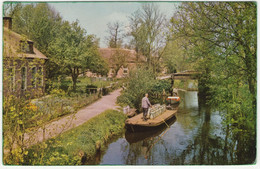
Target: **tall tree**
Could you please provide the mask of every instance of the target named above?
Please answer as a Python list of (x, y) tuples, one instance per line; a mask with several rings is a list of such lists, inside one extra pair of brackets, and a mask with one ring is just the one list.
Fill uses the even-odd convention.
[(193, 61), (191, 57), (189, 57), (188, 49), (187, 45), (188, 41), (184, 38), (176, 38), (176, 40), (172, 34), (172, 37), (168, 39), (167, 44), (165, 47), (165, 49), (162, 55), (162, 59), (169, 73), (181, 72), (187, 70), (192, 70), (193, 68)]
[(143, 3), (141, 11), (140, 9), (136, 11), (129, 17), (130, 21), (130, 30), (129, 35), (133, 36), (132, 37), (132, 42), (134, 45), (136, 52), (146, 57), (147, 62), (147, 66), (155, 71), (156, 66), (161, 57), (161, 52), (163, 48), (165, 45), (165, 38), (163, 32), (165, 28), (165, 16), (162, 14), (157, 6), (153, 4), (144, 4)]
[(107, 31), (109, 34), (110, 35), (106, 37), (106, 39), (107, 43), (110, 48), (118, 48), (122, 47), (123, 43), (123, 36), (122, 32), (123, 30), (122, 28), (123, 24), (121, 22), (117, 21), (113, 23), (109, 22), (107, 25), (108, 29)]
[(18, 33), (25, 35), (30, 39), (34, 41), (34, 45), (45, 55), (49, 58), (48, 62), (46, 63), (47, 69), (47, 79), (53, 79), (62, 73), (60, 68), (58, 64), (52, 61), (53, 55), (50, 55), (50, 48), (49, 44), (57, 38), (61, 25), (62, 19), (58, 13), (47, 3), (40, 3), (38, 4), (33, 4), (21, 5), (20, 9), (15, 11), (12, 16), (13, 20), (13, 30)]
[[(33, 3), (31, 4), (21, 5), (21, 8), (17, 8), (13, 14), (13, 30), (18, 33), (25, 35), (30, 39), (34, 41), (35, 46), (44, 54), (48, 57), (48, 61), (46, 64), (47, 70), (46, 68), (47, 78), (50, 79), (54, 79), (58, 76), (68, 74), (72, 76), (74, 90), (76, 87), (76, 80), (78, 76), (84, 68), (91, 68), (91, 70), (98, 72), (105, 75), (108, 70), (106, 62), (99, 56), (98, 49), (98, 41), (96, 37), (92, 35), (86, 36), (86, 31), (79, 26), (77, 21), (71, 24), (68, 22), (63, 20), (59, 14), (47, 3)], [(70, 58), (75, 58), (71, 60)]]
[[(237, 142), (237, 147), (245, 147), (241, 150), (251, 154), (256, 154), (255, 146), (256, 142), (256, 47), (257, 43), (256, 38), (257, 33), (256, 28), (256, 3), (252, 2), (201, 2), (193, 3), (182, 3), (178, 12), (172, 17), (171, 21), (172, 25), (171, 29), (175, 37), (188, 39), (189, 43), (187, 46), (191, 57), (196, 63), (197, 70), (204, 72), (200, 82), (210, 98), (209, 103), (214, 105), (218, 105), (218, 109), (223, 111), (223, 117), (230, 128), (234, 142)], [(237, 152), (238, 157), (243, 152)]]
[[(86, 31), (79, 26), (78, 21), (71, 23), (71, 24), (66, 20), (62, 25), (59, 33), (59, 37), (51, 44), (51, 51), (54, 56), (53, 61), (56, 61), (61, 67), (64, 72), (71, 76), (73, 84), (73, 90), (76, 90), (76, 85), (78, 77), (82, 72), (86, 69), (97, 71), (94, 65), (98, 63), (97, 62), (101, 61), (100, 57), (97, 51), (97, 45), (94, 36), (90, 35), (86, 37)], [(102, 72), (103, 70), (97, 70)]]
[(87, 38), (87, 46), (86, 55), (89, 56), (85, 59), (88, 59), (83, 63), (87, 66), (84, 67), (85, 70), (86, 68), (88, 69), (95, 73), (98, 73), (102, 75), (107, 75), (107, 74), (109, 70), (108, 64), (106, 60), (102, 57), (100, 56), (99, 47), (99, 39), (94, 35), (88, 35)]
[(193, 47), (193, 53), (200, 61), (208, 55), (214, 56), (222, 61), (221, 63), (225, 64), (226, 71), (232, 71), (236, 76), (237, 69), (244, 76), (247, 81), (250, 92), (255, 99), (256, 93), (256, 7), (254, 3), (243, 2), (239, 3), (208, 2), (206, 3), (183, 3), (179, 12), (172, 18), (173, 32), (181, 36), (189, 37), (190, 43)]

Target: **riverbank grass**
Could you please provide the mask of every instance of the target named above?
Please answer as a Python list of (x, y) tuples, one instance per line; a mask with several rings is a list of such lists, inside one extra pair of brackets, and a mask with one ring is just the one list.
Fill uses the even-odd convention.
[(30, 165), (77, 165), (83, 162), (90, 160), (95, 156), (97, 152), (102, 151), (105, 145), (110, 138), (116, 135), (121, 134), (124, 128), (124, 124), (126, 117), (123, 113), (115, 110), (106, 110), (105, 112), (91, 119), (82, 125), (68, 131), (53, 139), (50, 139), (43, 143), (34, 146), (29, 149), (28, 157), (26, 157), (25, 164)]

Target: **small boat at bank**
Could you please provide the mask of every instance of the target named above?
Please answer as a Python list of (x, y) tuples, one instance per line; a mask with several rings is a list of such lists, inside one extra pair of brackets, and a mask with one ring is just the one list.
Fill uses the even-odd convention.
[(181, 99), (180, 98), (179, 96), (169, 96), (166, 100), (171, 104), (179, 103)]
[(151, 119), (149, 119), (146, 121), (143, 120), (143, 113), (141, 113), (133, 117), (126, 120), (125, 123), (127, 129), (133, 132), (138, 131), (151, 130), (158, 127), (162, 125), (167, 125), (168, 127), (167, 121), (174, 117), (177, 111), (177, 109), (173, 110), (167, 110), (165, 111), (161, 114)]

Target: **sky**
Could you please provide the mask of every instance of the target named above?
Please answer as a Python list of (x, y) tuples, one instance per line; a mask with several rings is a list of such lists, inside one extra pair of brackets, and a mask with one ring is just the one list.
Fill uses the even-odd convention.
[[(105, 40), (105, 36), (108, 36), (107, 29), (107, 25), (110, 21), (112, 23), (116, 21), (121, 21), (127, 28), (128, 22), (128, 17), (134, 12), (141, 7), (142, 3), (138, 2), (56, 2), (58, 3), (51, 2), (50, 5), (59, 12), (63, 19), (71, 22), (78, 20), (81, 27), (87, 30), (87, 34), (95, 34), (100, 40), (100, 47), (107, 47)], [(175, 8), (177, 4), (176, 2), (154, 2), (158, 5), (162, 13), (164, 13), (169, 20), (174, 12)]]

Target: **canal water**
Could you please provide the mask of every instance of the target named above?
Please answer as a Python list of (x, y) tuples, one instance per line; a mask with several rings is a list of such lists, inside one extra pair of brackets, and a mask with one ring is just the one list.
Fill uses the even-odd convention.
[(227, 128), (224, 124), (221, 116), (221, 112), (214, 111), (208, 107), (199, 104), (198, 93), (195, 91), (178, 91), (178, 93), (182, 99), (176, 117), (172, 119), (168, 122), (168, 126), (164, 125), (156, 130), (144, 132), (134, 133), (126, 131), (123, 135), (113, 139), (108, 145), (106, 150), (100, 154), (97, 155), (96, 160), (93, 164), (110, 165), (192, 165), (196, 164), (199, 165), (203, 164), (207, 165), (222, 164), (233, 164), (242, 163), (241, 159), (246, 163), (246, 158), (239, 158), (235, 153), (236, 151), (236, 143), (229, 139), (229, 134)]

